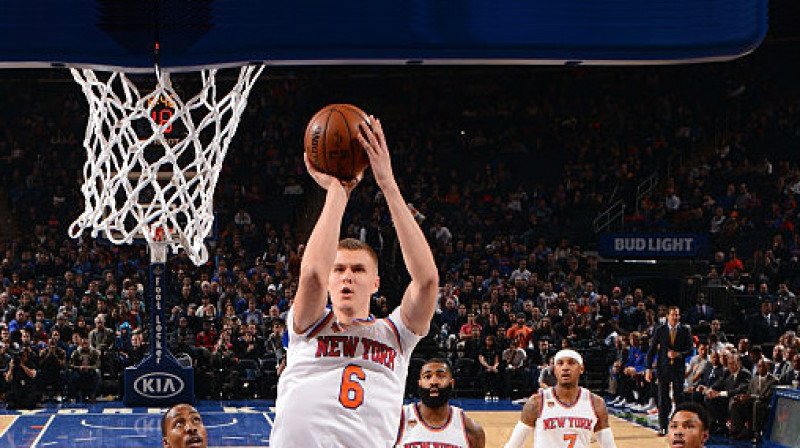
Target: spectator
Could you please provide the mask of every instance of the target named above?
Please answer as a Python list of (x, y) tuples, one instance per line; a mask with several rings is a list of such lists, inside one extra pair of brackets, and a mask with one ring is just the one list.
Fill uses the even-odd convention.
[(723, 362), (721, 352), (716, 351), (712, 351), (709, 357), (709, 365), (704, 371), (698, 385), (696, 387), (691, 395), (691, 401), (698, 402), (703, 402), (705, 392), (711, 388), (715, 383), (728, 374), (727, 368)]
[(706, 303), (707, 301), (704, 293), (698, 293), (696, 301), (696, 305), (690, 308), (687, 313), (686, 323), (694, 327), (701, 326), (710, 327), (710, 323), (714, 320), (714, 309)]
[(88, 332), (88, 337), (91, 348), (102, 352), (113, 347), (115, 342), (115, 335), (112, 329), (105, 327), (106, 316), (102, 314), (100, 314), (94, 318), (95, 328)]
[(727, 276), (732, 276), (735, 270), (740, 272), (744, 271), (744, 265), (741, 259), (737, 258), (736, 249), (732, 247), (729, 252), (729, 258), (725, 263), (722, 271), (722, 275)]
[(263, 312), (256, 307), (256, 299), (248, 299), (248, 307), (246, 311), (242, 314), (241, 319), (245, 324), (253, 323), (260, 327), (263, 323)]
[(70, 398), (79, 402), (85, 399), (94, 402), (98, 390), (100, 379), (99, 371), (100, 367), (100, 353), (97, 349), (92, 348), (87, 337), (80, 337), (80, 346), (72, 352), (70, 359)]
[(764, 426), (773, 391), (778, 381), (770, 372), (773, 363), (769, 359), (763, 358), (758, 361), (757, 368), (757, 374), (752, 377), (745, 393), (733, 396), (730, 407), (731, 421), (730, 438), (734, 440), (751, 439), (755, 436), (759, 436)]
[(25, 329), (33, 330), (33, 324), (28, 320), (27, 313), (22, 309), (17, 309), (16, 314), (16, 318), (8, 323), (8, 328), (10, 335), (12, 341), (17, 342), (21, 341), (22, 330)]
[(39, 363), (40, 367), (38, 379), (40, 390), (47, 394), (50, 393), (57, 402), (61, 402), (63, 398), (64, 389), (66, 385), (65, 381), (67, 364), (66, 361), (66, 351), (60, 345), (60, 334), (57, 330), (53, 330), (49, 339), (47, 347), (41, 349), (39, 353)]
[(792, 357), (791, 365), (791, 369), (788, 369), (780, 379), (780, 384), (785, 385), (789, 385), (793, 387), (793, 388), (797, 388), (798, 381), (800, 381), (800, 352)]
[(521, 390), (525, 391), (528, 390), (528, 379), (530, 375), (525, 368), (527, 356), (526, 351), (519, 347), (517, 340), (511, 338), (509, 348), (505, 349), (502, 354), (503, 377), (504, 397), (513, 398), (514, 384), (520, 384)]
[(720, 344), (719, 346), (710, 345), (709, 348), (710, 351), (718, 351), (722, 349), (721, 344), (727, 343), (728, 341), (727, 335), (722, 331), (722, 327), (720, 319), (713, 319), (710, 326), (709, 339), (713, 334), (715, 338), (715, 343)]
[(459, 338), (462, 342), (469, 337), (476, 330), (480, 333), (482, 329), (481, 325), (476, 322), (476, 316), (474, 312), (469, 312), (467, 315), (467, 319), (466, 323), (461, 326), (459, 332)]
[(711, 369), (711, 363), (708, 358), (708, 345), (704, 343), (700, 343), (697, 348), (697, 353), (690, 361), (687, 367), (685, 376), (686, 376), (684, 392), (690, 395), (694, 393), (698, 389), (704, 376), (709, 369)]
[[(149, 347), (142, 342), (142, 334), (139, 332), (133, 332), (131, 336), (131, 340), (130, 342), (131, 346), (129, 350), (123, 354), (123, 362), (125, 367), (134, 366), (139, 364), (149, 352)], [(175, 355), (181, 352), (179, 351), (174, 351)]]
[(745, 394), (749, 386), (751, 378), (750, 373), (742, 368), (742, 363), (738, 354), (731, 354), (728, 358), (728, 374), (723, 377), (718, 379), (712, 386), (705, 391), (705, 399), (706, 405), (712, 417), (713, 422), (711, 432), (719, 434), (727, 434), (728, 430), (725, 423), (730, 416), (729, 409), (729, 403), (731, 398), (741, 394)]
[(32, 409), (37, 405), (39, 392), (36, 386), (36, 380), (38, 373), (37, 357), (30, 344), (22, 343), (12, 343), (10, 358), (7, 371), (3, 374), (7, 391), (6, 400), (8, 409)]
[(557, 380), (554, 370), (553, 362), (553, 358), (551, 358), (549, 364), (543, 368), (541, 370), (538, 377), (538, 384), (540, 389), (544, 389), (556, 386)]
[(525, 324), (526, 318), (524, 313), (520, 312), (516, 314), (516, 319), (515, 324), (506, 330), (506, 337), (510, 340), (516, 340), (519, 348), (527, 348), (529, 345), (533, 336), (533, 330)]
[(499, 397), (501, 393), (500, 358), (501, 353), (495, 342), (495, 337), (490, 335), (485, 338), (482, 346), (479, 351), (477, 359), (480, 366), (479, 373), (483, 380), (484, 389), (483, 391), (485, 395), (493, 397)]

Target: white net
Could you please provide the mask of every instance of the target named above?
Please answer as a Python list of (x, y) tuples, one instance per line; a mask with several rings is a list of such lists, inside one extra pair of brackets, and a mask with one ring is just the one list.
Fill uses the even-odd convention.
[(85, 200), (85, 210), (69, 229), (70, 236), (76, 238), (89, 229), (92, 237), (104, 237), (114, 244), (129, 244), (138, 239), (144, 239), (152, 247), (156, 246), (154, 228), (167, 229), (165, 242), (175, 251), (182, 247), (194, 263), (200, 265), (208, 260), (208, 251), (204, 242), (213, 230), (213, 196), (224, 158), (246, 105), (249, 92), (264, 67), (251, 65), (240, 68), (238, 79), (227, 93), (220, 94), (217, 84), (217, 69), (202, 70), (200, 92), (185, 102), (178, 95), (168, 72), (155, 71), (155, 89), (142, 94), (129, 76), (122, 72), (102, 72), (100, 77), (91, 69), (71, 69), (73, 77), (82, 87), (90, 108), (84, 144), (88, 157), (84, 167), (84, 183), (81, 189)]

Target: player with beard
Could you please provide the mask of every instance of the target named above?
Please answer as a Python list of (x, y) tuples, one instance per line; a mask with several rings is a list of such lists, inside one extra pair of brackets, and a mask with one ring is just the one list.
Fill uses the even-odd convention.
[(192, 406), (188, 404), (178, 404), (172, 406), (166, 411), (161, 420), (162, 440), (163, 448), (207, 448), (207, 432), (202, 419), (198, 411)]
[(453, 390), (454, 381), (451, 368), (445, 360), (435, 358), (428, 361), (422, 366), (418, 383), (418, 394), (421, 402), (407, 405), (403, 407), (397, 447), (402, 448), (438, 447), (447, 448), (485, 448), (485, 432), (479, 424), (465, 415), (463, 409), (448, 404)]
[(584, 369), (582, 356), (574, 350), (564, 348), (554, 356), (554, 367), (557, 383), (554, 387), (543, 389), (529, 398), (522, 411), (521, 417), (504, 448), (522, 448), (533, 435), (535, 448), (588, 448), (593, 435), (596, 435), (601, 448), (616, 448), (614, 437), (609, 426), (608, 410), (603, 399), (578, 385), (579, 378)]

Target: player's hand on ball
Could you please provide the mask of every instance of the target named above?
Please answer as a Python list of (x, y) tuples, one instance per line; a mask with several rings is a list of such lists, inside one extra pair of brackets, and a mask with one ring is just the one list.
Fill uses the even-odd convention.
[(348, 196), (364, 176), (362, 171), (356, 178), (348, 181), (342, 180), (334, 176), (325, 173), (317, 169), (310, 162), (307, 154), (304, 154), (304, 161), (308, 171), (311, 176), (319, 186), (328, 191), (332, 187), (340, 186)]
[(379, 120), (370, 115), (370, 127), (363, 123), (359, 124), (361, 131), (357, 137), (364, 148), (370, 161), (370, 166), (377, 184), (382, 190), (393, 185), (395, 181), (392, 171), (390, 156), (381, 124)]

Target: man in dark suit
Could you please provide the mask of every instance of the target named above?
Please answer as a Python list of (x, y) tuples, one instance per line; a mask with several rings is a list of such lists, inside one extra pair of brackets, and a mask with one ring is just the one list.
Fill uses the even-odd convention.
[(710, 323), (714, 320), (715, 316), (714, 309), (709, 305), (708, 305), (704, 293), (699, 293), (696, 300), (696, 305), (687, 310), (686, 323), (694, 327), (702, 324), (707, 330), (710, 326)]
[(728, 375), (720, 379), (709, 389), (705, 390), (706, 406), (713, 418), (712, 433), (726, 433), (727, 429), (725, 425), (729, 415), (729, 404), (731, 398), (742, 394), (746, 394), (751, 380), (752, 376), (747, 370), (743, 369), (739, 354), (730, 354), (728, 357)]
[(723, 364), (720, 352), (711, 352), (709, 366), (704, 371), (699, 384), (693, 392), (691, 396), (691, 401), (702, 403), (704, 402), (704, 392), (712, 386), (718, 379), (723, 377), (728, 374), (727, 367)]
[(761, 344), (767, 342), (771, 342), (775, 341), (782, 330), (782, 324), (780, 318), (772, 312), (772, 303), (767, 300), (761, 301), (760, 312), (751, 316), (748, 320), (748, 332), (750, 337), (750, 341), (754, 344)]
[(794, 387), (796, 387), (794, 382), (798, 382), (800, 385), (800, 354), (793, 354), (791, 361), (791, 368), (787, 369), (779, 380), (782, 385), (788, 385)]
[[(734, 395), (730, 408), (731, 418), (731, 439), (738, 440), (758, 437), (763, 428), (773, 391), (778, 381), (770, 372), (772, 365), (772, 361), (763, 357), (757, 364), (757, 374), (751, 378), (746, 394)], [(745, 424), (750, 421), (749, 429)]]
[(668, 309), (667, 323), (657, 328), (654, 332), (646, 358), (645, 379), (652, 382), (652, 367), (654, 359), (657, 355), (656, 375), (658, 382), (659, 436), (666, 436), (672, 403), (670, 399), (669, 389), (671, 385), (676, 404), (680, 404), (683, 400), (683, 384), (685, 372), (685, 360), (691, 353), (693, 346), (691, 331), (688, 326), (680, 325), (680, 311), (678, 307), (673, 306)]

